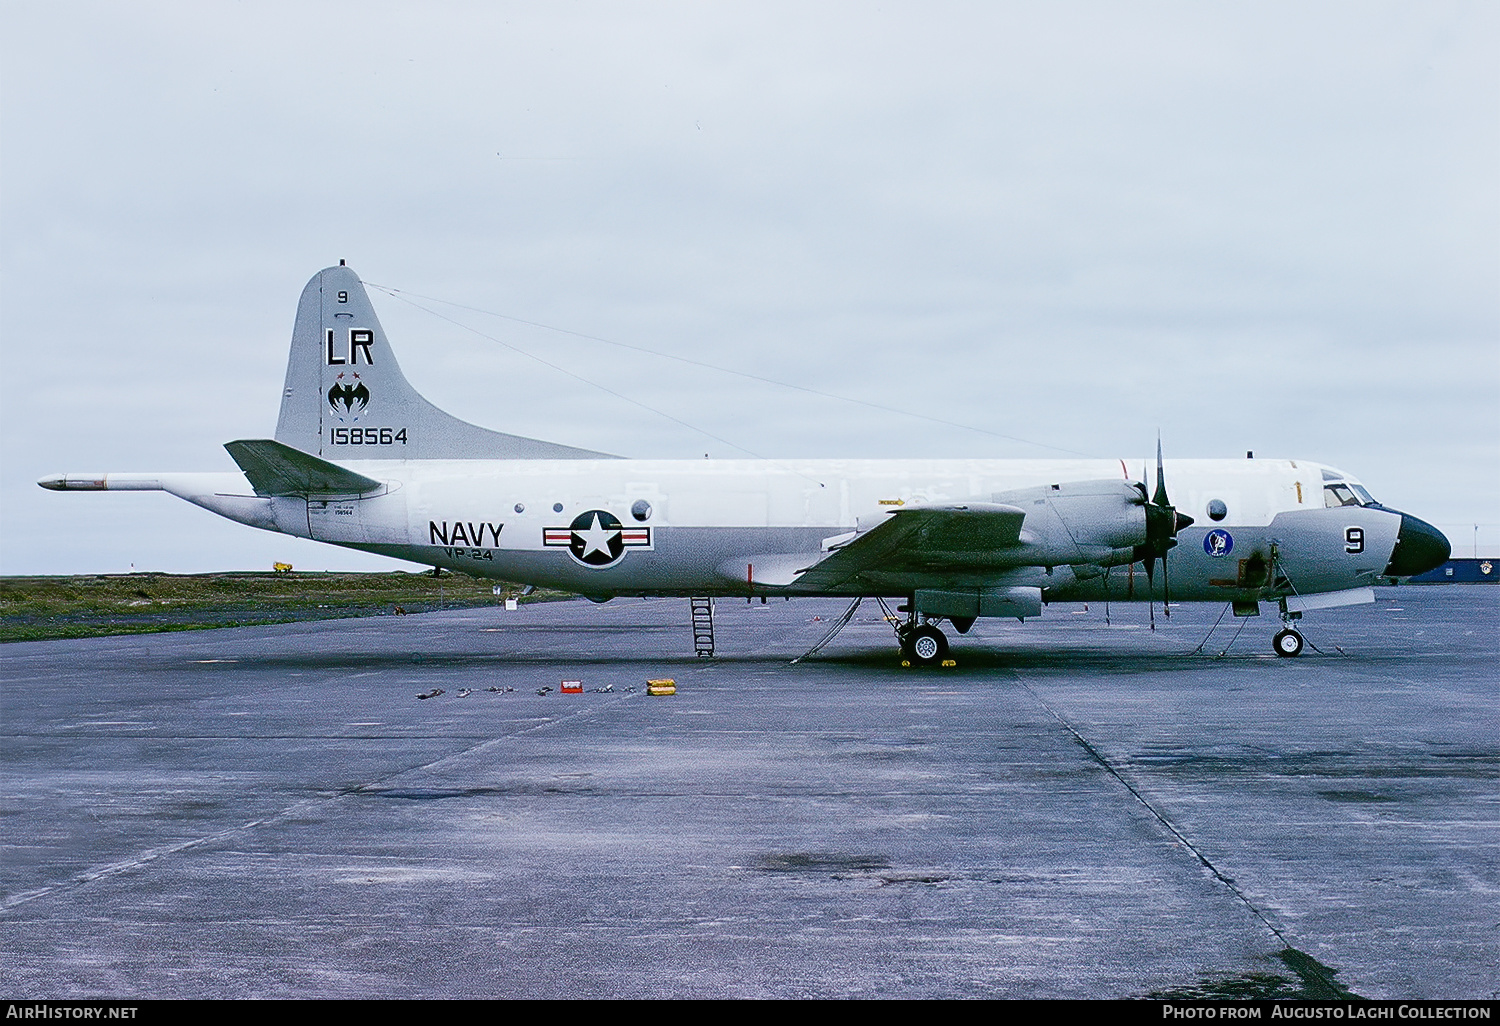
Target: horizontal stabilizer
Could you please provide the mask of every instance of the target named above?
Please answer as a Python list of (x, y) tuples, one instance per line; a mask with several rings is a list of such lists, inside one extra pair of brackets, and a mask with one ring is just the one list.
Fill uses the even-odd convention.
[(361, 495), (384, 487), (381, 482), (336, 465), (274, 440), (233, 440), (224, 446), (260, 496), (282, 496), (320, 494)]

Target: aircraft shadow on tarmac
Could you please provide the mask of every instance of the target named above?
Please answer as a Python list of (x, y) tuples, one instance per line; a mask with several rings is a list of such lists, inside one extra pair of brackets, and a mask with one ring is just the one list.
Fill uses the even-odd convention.
[[(819, 668), (856, 668), (870, 672), (885, 671), (917, 685), (973, 676), (979, 672), (1027, 670), (1086, 671), (1090, 674), (1125, 677), (1185, 670), (1207, 664), (1262, 664), (1290, 669), (1294, 664), (1249, 649), (1219, 657), (1217, 652), (1141, 652), (1103, 646), (1062, 649), (972, 647), (955, 653), (955, 666), (938, 668), (903, 667), (889, 647), (874, 646), (866, 650), (823, 652), (793, 665), (796, 651), (719, 654), (707, 659), (681, 652), (616, 654), (558, 649), (542, 654), (512, 651), (460, 652), (437, 649), (377, 652), (362, 651), (243, 654), (233, 661), (240, 667), (297, 670), (350, 668), (370, 670), (408, 668), (412, 666), (455, 667), (554, 666), (562, 670), (576, 666), (641, 666), (643, 679), (667, 668), (702, 670), (785, 667), (789, 673), (814, 672)], [(1321, 658), (1358, 663), (1362, 657), (1333, 654)]]

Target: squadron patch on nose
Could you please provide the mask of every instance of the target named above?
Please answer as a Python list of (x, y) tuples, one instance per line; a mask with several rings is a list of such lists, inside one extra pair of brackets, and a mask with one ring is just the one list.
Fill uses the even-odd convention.
[(1211, 556), (1218, 557), (1226, 556), (1232, 551), (1234, 543), (1232, 537), (1229, 532), (1222, 529), (1214, 529), (1207, 533), (1204, 539), (1203, 545), (1206, 553)]
[(597, 568), (609, 566), (620, 560), (627, 548), (651, 548), (651, 529), (647, 527), (625, 527), (617, 517), (604, 510), (591, 510), (578, 515), (568, 527), (543, 528), (543, 544), (547, 547), (567, 547), (574, 559), (586, 566)]

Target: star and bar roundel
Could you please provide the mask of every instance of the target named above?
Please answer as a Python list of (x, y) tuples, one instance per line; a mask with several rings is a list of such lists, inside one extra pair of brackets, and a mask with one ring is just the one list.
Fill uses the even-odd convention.
[(651, 529), (647, 527), (625, 527), (617, 517), (604, 510), (589, 510), (577, 516), (568, 527), (543, 528), (543, 543), (545, 547), (567, 547), (574, 558), (585, 566), (600, 568), (611, 565), (620, 560), (627, 548), (651, 548)]

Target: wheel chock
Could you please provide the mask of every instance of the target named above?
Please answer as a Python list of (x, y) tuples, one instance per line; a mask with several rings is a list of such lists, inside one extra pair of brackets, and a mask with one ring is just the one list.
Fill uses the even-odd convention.
[(956, 660), (950, 658), (942, 660), (940, 665), (945, 668), (951, 668), (957, 666)]
[(647, 681), (647, 694), (651, 696), (672, 696), (676, 694), (676, 685), (674, 679), (654, 679)]

